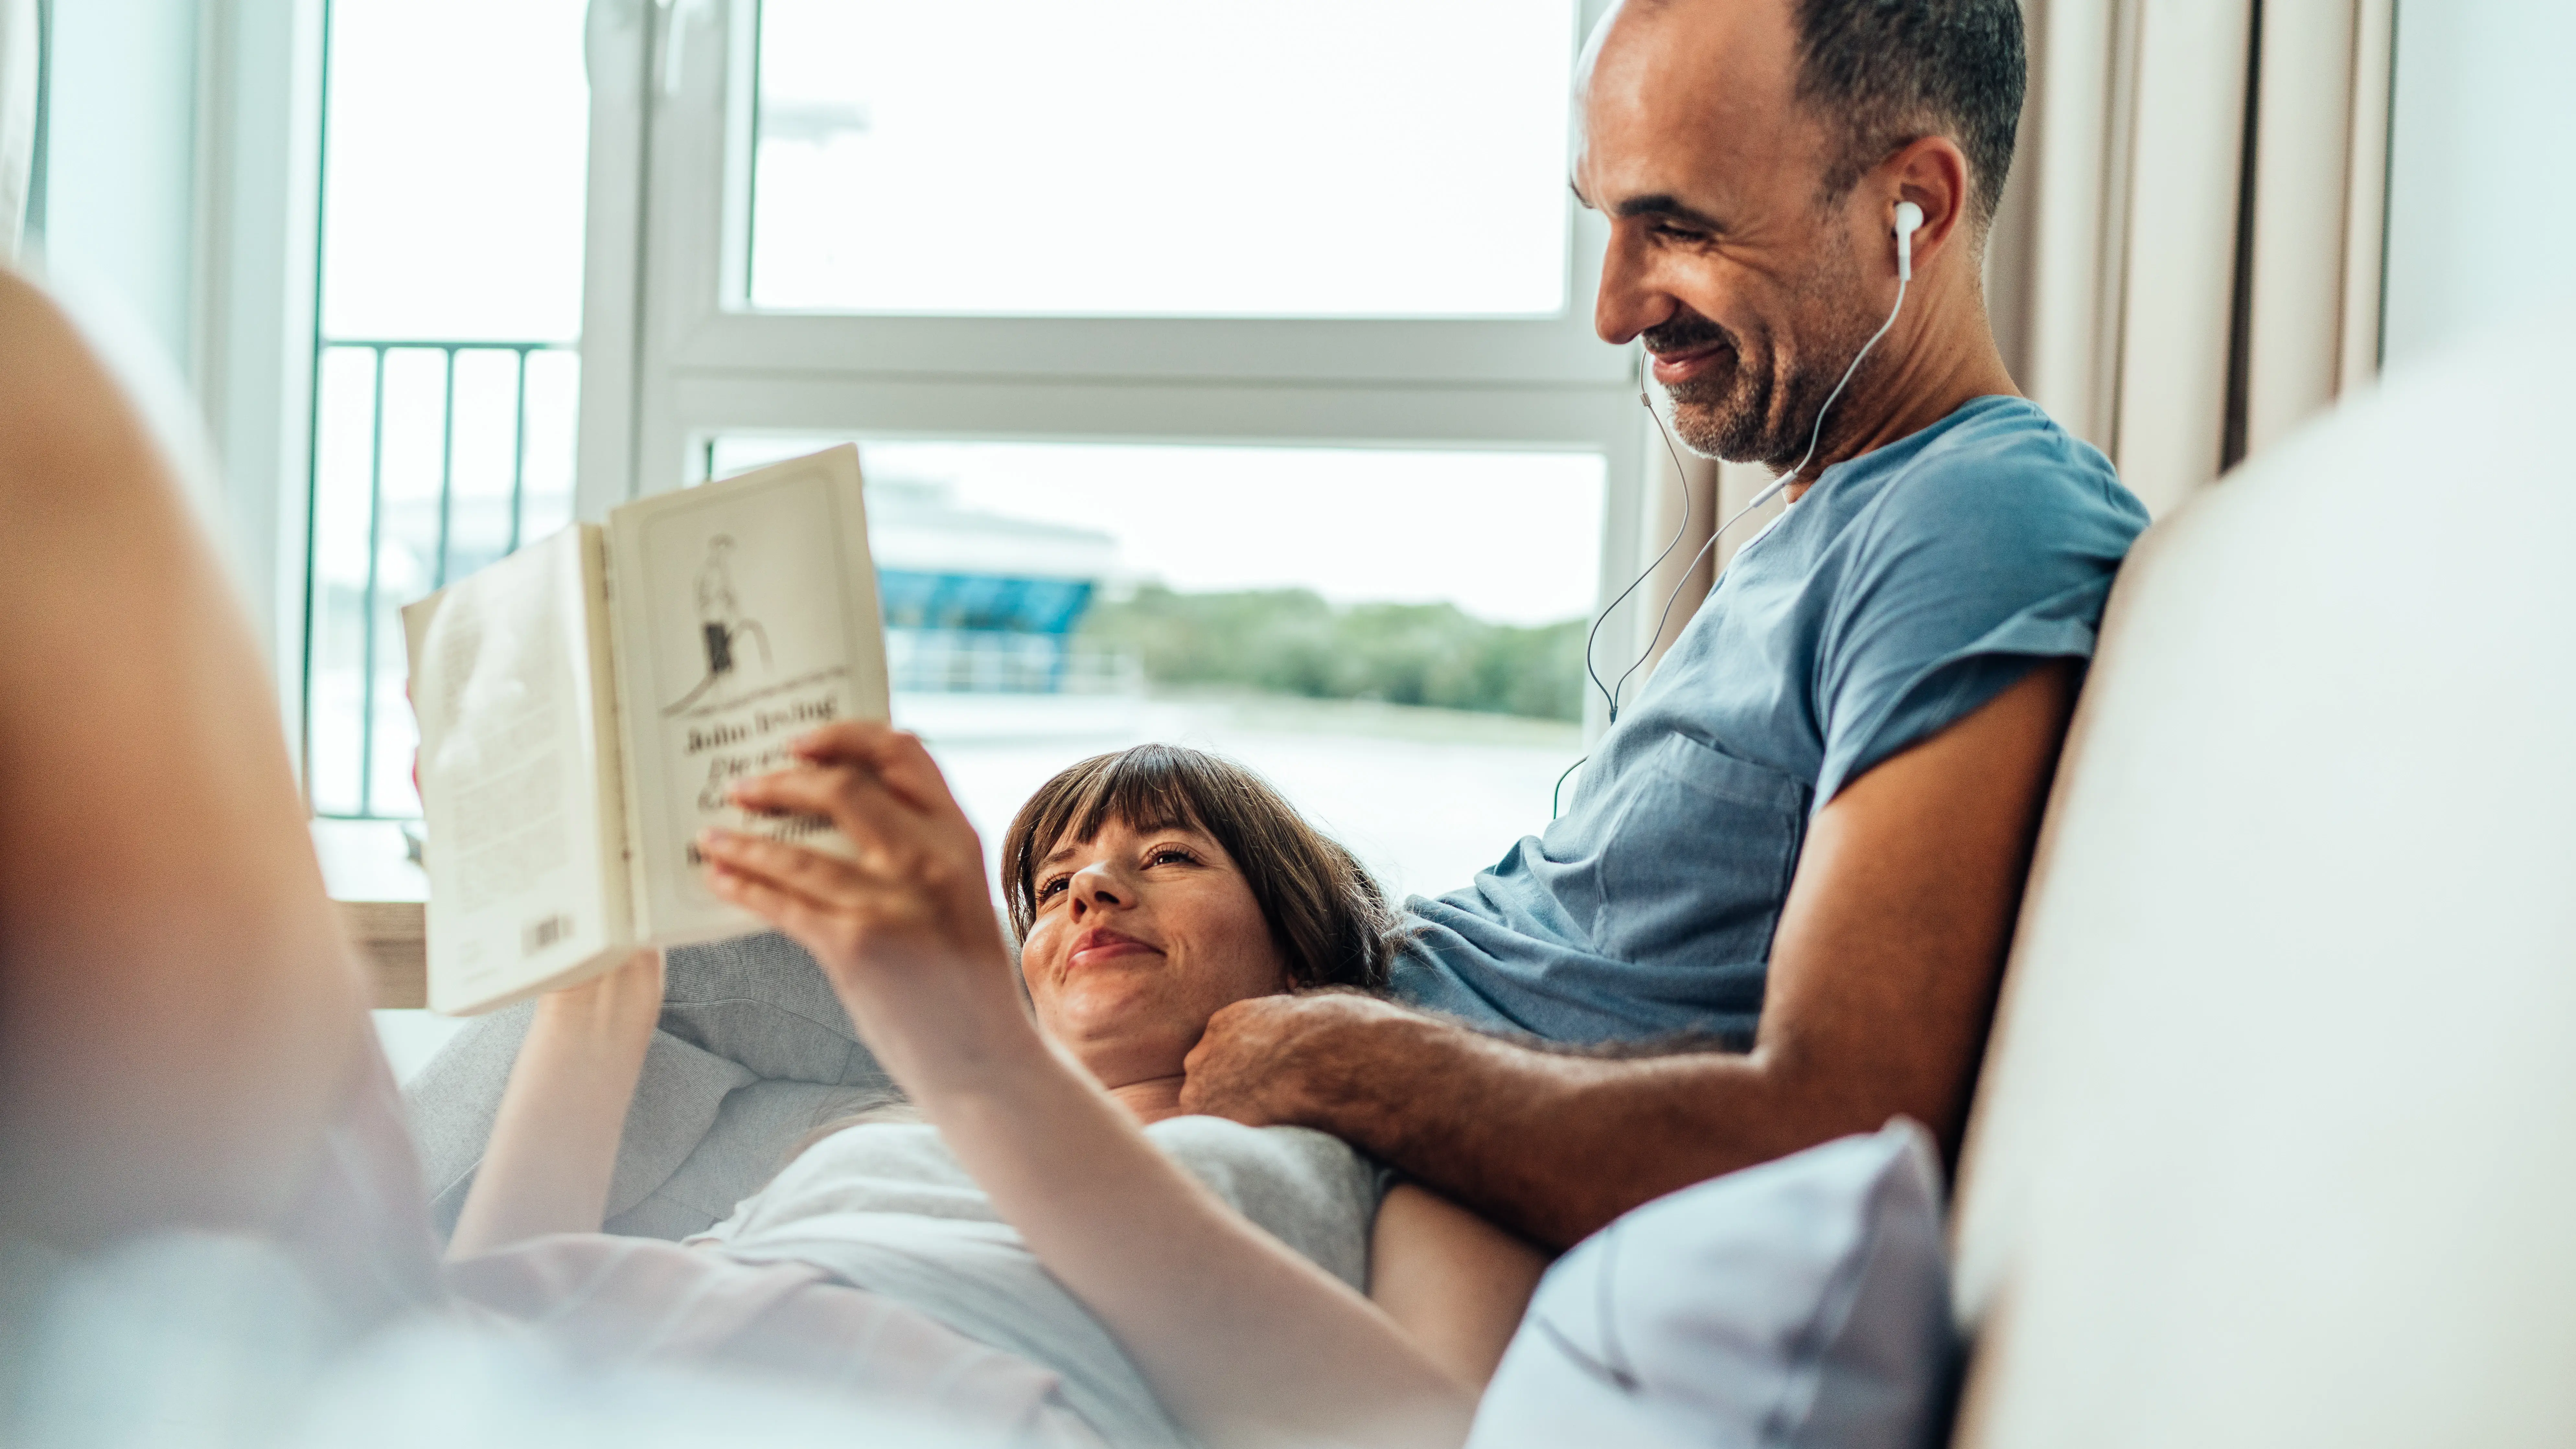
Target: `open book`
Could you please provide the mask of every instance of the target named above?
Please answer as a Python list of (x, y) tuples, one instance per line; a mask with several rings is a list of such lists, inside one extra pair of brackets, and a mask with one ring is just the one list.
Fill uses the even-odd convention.
[(731, 782), (784, 765), (788, 741), (827, 720), (888, 717), (884, 643), (856, 448), (846, 446), (611, 510), (606, 526), (576, 525), (404, 610), (426, 824), (428, 1005), (446, 1014), (480, 1013), (605, 970), (638, 946), (665, 946), (764, 929), (763, 922), (716, 899), (700, 879), (694, 834), (711, 824), (846, 849), (821, 821), (747, 818), (724, 799)]

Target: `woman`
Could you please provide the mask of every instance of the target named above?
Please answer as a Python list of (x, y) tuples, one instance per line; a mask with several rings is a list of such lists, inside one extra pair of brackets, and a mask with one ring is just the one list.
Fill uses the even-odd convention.
[[(529, 1243), (523, 1235), (596, 1221), (657, 987), (650, 958), (548, 1001), (519, 1069), (562, 1090), (518, 1096), (486, 1170), (496, 1182), (463, 1246), (518, 1244), (438, 1271), (416, 1164), (363, 1010), (366, 989), (325, 901), (265, 671), (162, 448), (58, 310), (0, 268), (0, 608), (14, 623), (0, 634), (0, 1298), (39, 1302), (63, 1264), (148, 1236), (209, 1232), (270, 1242), (302, 1271), (344, 1344), (448, 1302), (453, 1284), (488, 1302), (538, 1298), (625, 1245), (644, 1268), (702, 1265), (697, 1279), (606, 1274), (606, 1282), (712, 1290), (697, 1297), (628, 1298), (637, 1325), (694, 1332), (711, 1362), (749, 1359), (845, 1379), (855, 1362), (928, 1365), (964, 1385), (1044, 1395), (1045, 1369), (974, 1345), (901, 1303), (834, 1283), (821, 1268), (584, 1233)], [(1421, 1307), (1443, 1297), (1441, 1258), (1478, 1261), (1474, 1229), (1424, 1196), (1391, 1193), (1374, 1223), (1373, 1304), (1242, 1217), (1155, 1147), (1135, 1109), (1168, 1108), (1191, 1011), (1292, 980), (1309, 956), (1279, 946), (1271, 974), (1240, 909), (1168, 918), (1234, 922), (1230, 932), (1164, 924), (1179, 858), (1137, 858), (1134, 814), (1044, 832), (1026, 884), (1034, 998), (1047, 991), (1068, 1035), (1050, 1039), (1024, 1016), (969, 830), (916, 741), (847, 726), (814, 739), (800, 767), (747, 788), (747, 804), (832, 815), (860, 849), (848, 863), (742, 840), (707, 841), (721, 888), (805, 938), (881, 1054), (1025, 1243), (1130, 1355), (1183, 1429), (1216, 1444), (1302, 1438), (1456, 1440), (1496, 1332), (1525, 1294), (1502, 1290), (1478, 1334), (1441, 1328)], [(587, 1114), (596, 1128), (550, 1157), (527, 1123)], [(1122, 981), (1162, 1031), (1105, 1031)], [(1253, 965), (1184, 972), (1218, 940), (1253, 941)], [(1208, 839), (1198, 868), (1243, 879), (1223, 841)], [(0, 1354), (0, 1412), (12, 1404), (14, 1358)], [(1263, 918), (1294, 944), (1294, 912)], [(1034, 1403), (1030, 1438), (1058, 1426)]]
[[(1212, 1443), (1357, 1436), (1455, 1443), (1543, 1264), (1535, 1251), (1415, 1186), (1380, 1194), (1379, 1174), (1342, 1143), (1317, 1133), (1180, 1116), (1184, 1062), (1212, 1014), (1232, 1001), (1294, 988), (1381, 986), (1389, 953), (1387, 910), (1363, 869), (1248, 771), (1196, 752), (1154, 745), (1077, 764), (1035, 794), (1005, 837), (1006, 898), (1021, 945), (1017, 973), (990, 907), (977, 840), (918, 740), (879, 726), (842, 723), (805, 738), (798, 767), (739, 787), (739, 802), (757, 811), (829, 815), (857, 848), (853, 859), (727, 832), (701, 839), (716, 891), (779, 925), (810, 950), (919, 1117), (838, 1123), (696, 1245), (741, 1265), (802, 1267), (925, 1312), (947, 1329), (1061, 1372), (1069, 1404), (1117, 1443), (1187, 1436)], [(620, 1124), (659, 1009), (659, 963), (648, 956), (541, 1006), (451, 1251), (487, 1255), (548, 1233), (598, 1231)], [(458, 1269), (476, 1295), (560, 1318), (562, 1305), (504, 1250)], [(969, 1352), (989, 1398), (1026, 1399), (1031, 1388)], [(800, 1284), (796, 1310), (882, 1311)], [(675, 1293), (664, 1281), (614, 1296), (620, 1313)], [(559, 1282), (568, 1245), (550, 1238), (533, 1247)], [(663, 1267), (704, 1289), (730, 1280), (706, 1268)]]

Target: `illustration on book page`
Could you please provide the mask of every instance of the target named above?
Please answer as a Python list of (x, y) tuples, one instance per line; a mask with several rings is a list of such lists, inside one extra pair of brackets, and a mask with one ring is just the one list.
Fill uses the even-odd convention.
[(644, 810), (661, 812), (680, 869), (651, 872), (681, 882), (692, 906), (715, 906), (698, 878), (694, 835), (710, 824), (790, 837), (819, 829), (819, 822), (746, 819), (726, 802), (725, 791), (737, 780), (787, 765), (787, 741), (818, 725), (852, 713), (851, 667), (858, 650), (875, 644), (847, 637), (853, 612), (843, 594), (851, 585), (841, 554), (846, 533), (831, 475), (819, 469), (773, 486), (676, 497), (642, 521), (640, 569), (619, 565), (619, 584), (643, 580), (650, 646), (650, 679), (632, 681), (628, 698), (653, 711), (636, 727), (656, 731), (661, 778), (636, 780)]
[(742, 613), (729, 564), (736, 545), (728, 534), (709, 539), (707, 557), (697, 577), (696, 592), (706, 664), (706, 674), (678, 701), (663, 708), (665, 718), (724, 702), (716, 692), (735, 671), (734, 646), (745, 638), (757, 644), (763, 672), (775, 667), (766, 629), (757, 620)]

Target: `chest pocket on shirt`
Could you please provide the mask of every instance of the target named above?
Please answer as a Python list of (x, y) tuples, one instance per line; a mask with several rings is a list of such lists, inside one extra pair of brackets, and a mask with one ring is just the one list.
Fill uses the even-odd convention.
[(1780, 772), (1737, 759), (1685, 735), (1674, 734), (1655, 746), (1619, 781), (1625, 798), (1599, 855), (1598, 905), (1589, 929), (1597, 951), (1641, 965), (1688, 968), (1765, 960), (1802, 841), (1812, 787)]

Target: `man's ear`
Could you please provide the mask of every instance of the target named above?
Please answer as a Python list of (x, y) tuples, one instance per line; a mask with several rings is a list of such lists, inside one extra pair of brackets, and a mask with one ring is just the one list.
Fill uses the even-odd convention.
[[(1969, 215), (1972, 205), (1968, 164), (1961, 149), (1948, 136), (1926, 136), (1900, 149), (1880, 165), (1872, 179), (1871, 192), (1878, 197), (1881, 216), (1891, 225), (1896, 204), (1910, 201), (1922, 210), (1923, 223), (1913, 236), (1912, 256), (1918, 274), (1935, 264)], [(1890, 267), (1894, 265), (1891, 234)]]

